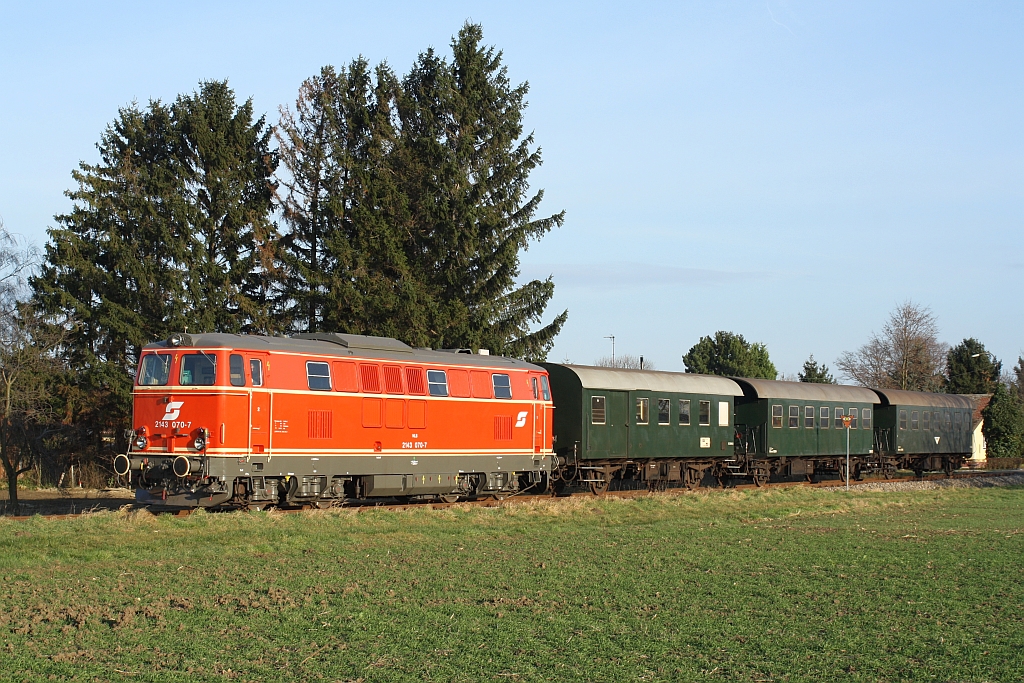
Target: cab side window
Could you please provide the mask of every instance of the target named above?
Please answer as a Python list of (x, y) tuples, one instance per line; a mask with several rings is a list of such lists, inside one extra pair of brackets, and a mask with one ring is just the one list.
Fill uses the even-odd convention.
[(258, 387), (263, 385), (263, 380), (262, 361), (259, 359), (250, 359), (249, 363), (250, 367), (250, 376), (253, 387)]
[(500, 399), (508, 399), (512, 398), (511, 384), (509, 375), (505, 374), (492, 374), (492, 380), (494, 397)]
[(237, 354), (231, 354), (229, 358), (229, 368), (230, 382), (232, 386), (245, 386), (244, 360), (242, 356)]
[(206, 353), (197, 353), (193, 354), (185, 354), (181, 359), (180, 384), (184, 386), (213, 386), (216, 382), (217, 357)]
[(433, 396), (442, 397), (448, 396), (447, 379), (446, 372), (439, 370), (427, 370), (428, 389), (429, 395)]
[(323, 391), (330, 391), (331, 387), (330, 364), (323, 362), (316, 362), (306, 361), (307, 381), (308, 388), (312, 390)]

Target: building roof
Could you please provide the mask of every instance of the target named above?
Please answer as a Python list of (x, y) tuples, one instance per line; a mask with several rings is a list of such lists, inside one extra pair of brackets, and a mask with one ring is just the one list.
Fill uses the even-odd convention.
[(972, 429), (976, 428), (983, 420), (982, 411), (987, 407), (991, 400), (992, 396), (991, 394), (968, 394), (967, 397), (971, 399), (974, 404), (974, 410), (972, 414)]
[(381, 337), (335, 333), (300, 334), (292, 336), (269, 336), (213, 333), (173, 335), (181, 339), (180, 345), (174, 346), (169, 339), (149, 344), (144, 348), (149, 350), (175, 348), (185, 350), (192, 348), (221, 348), (268, 352), (272, 351), (346, 357), (350, 356), (404, 362), (418, 362), (457, 366), (511, 367), (541, 371), (539, 367), (521, 360), (506, 357), (468, 353), (461, 350), (432, 350), (411, 347), (396, 339)]
[(853, 402), (877, 404), (881, 401), (874, 391), (863, 387), (847, 385), (779, 381), (762, 379), (733, 378), (744, 389), (744, 395), (751, 398), (766, 399), (773, 398), (847, 403)]
[(688, 373), (625, 369), (576, 365), (562, 365), (576, 374), (584, 388), (632, 391), (643, 391), (735, 396), (739, 396), (743, 393), (739, 386), (729, 378)]
[(965, 395), (944, 394), (899, 390), (895, 389), (873, 389), (882, 400), (882, 405), (893, 405), (922, 406), (974, 410), (974, 402)]

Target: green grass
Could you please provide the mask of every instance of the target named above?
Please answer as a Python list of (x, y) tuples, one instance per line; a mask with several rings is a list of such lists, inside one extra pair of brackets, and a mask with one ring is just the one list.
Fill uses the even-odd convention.
[(198, 514), (188, 518), (104, 512), (72, 520), (0, 521), (0, 678), (7, 680), (191, 681), (195, 680), (312, 681), (609, 681), (728, 680), (753, 681), (1016, 681), (1024, 679), (1024, 489), (943, 489), (894, 493), (818, 491), (795, 488), (604, 500), (582, 497), (501, 508), (283, 514)]

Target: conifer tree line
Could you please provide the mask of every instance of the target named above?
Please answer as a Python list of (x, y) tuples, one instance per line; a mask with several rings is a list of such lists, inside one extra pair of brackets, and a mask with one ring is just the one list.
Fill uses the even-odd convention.
[(72, 210), (57, 217), (37, 275), (30, 281), (36, 311), (69, 331), (62, 350), (76, 377), (75, 403), (67, 407), (68, 421), (89, 425), (97, 449), (103, 434), (116, 434), (119, 449), (129, 416), (134, 369), (143, 346), (177, 331), (276, 334), (325, 331), (390, 336), (415, 346), (480, 349), (532, 360), (544, 359), (568, 312), (543, 319), (554, 288), (551, 278), (518, 284), (520, 251), (564, 221), (564, 212), (539, 215), (543, 191), (530, 191), (529, 173), (541, 164), (541, 151), (522, 126), (528, 84), (511, 84), (499, 50), (484, 45), (481, 26), (467, 23), (452, 40), (450, 58), (426, 49), (403, 77), (385, 63), (372, 66), (362, 57), (341, 68), (325, 67), (301, 84), (294, 106), (282, 107), (277, 125), (255, 114), (251, 98), (240, 103), (226, 81), (210, 81), (168, 103), (131, 104), (121, 109), (98, 142), (99, 160), (73, 171)]

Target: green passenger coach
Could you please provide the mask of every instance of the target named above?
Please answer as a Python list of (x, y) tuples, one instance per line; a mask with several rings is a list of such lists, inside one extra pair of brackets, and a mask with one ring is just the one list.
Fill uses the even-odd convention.
[(562, 482), (572, 481), (589, 484), (595, 492), (603, 491), (612, 484), (631, 479), (648, 482), (650, 488), (660, 488), (669, 482), (681, 482), (695, 488), (719, 459), (731, 457), (734, 447), (733, 412), (735, 398), (743, 394), (740, 387), (729, 378), (683, 373), (646, 371), (572, 365), (540, 364), (549, 372), (556, 409), (553, 422), (554, 448), (558, 461), (556, 477)]
[[(771, 474), (812, 477), (816, 473), (838, 473), (841, 479), (846, 480), (847, 435), (849, 440), (850, 466), (856, 477), (878, 470), (885, 471), (874, 452), (873, 439), (874, 409), (880, 398), (870, 389), (855, 386), (733, 378), (743, 388), (743, 396), (736, 403), (737, 461), (730, 467), (741, 467), (746, 461), (748, 469), (763, 470), (767, 468)], [(849, 431), (844, 424), (844, 416), (849, 418)], [(752, 460), (762, 464), (750, 466)]]
[(883, 404), (877, 410), (876, 440), (877, 448), (888, 458), (898, 462), (899, 466), (919, 474), (925, 471), (943, 469), (948, 474), (959, 467), (972, 453), (972, 415), (975, 405), (969, 397), (952, 394), (937, 394), (888, 389), (875, 389)]

